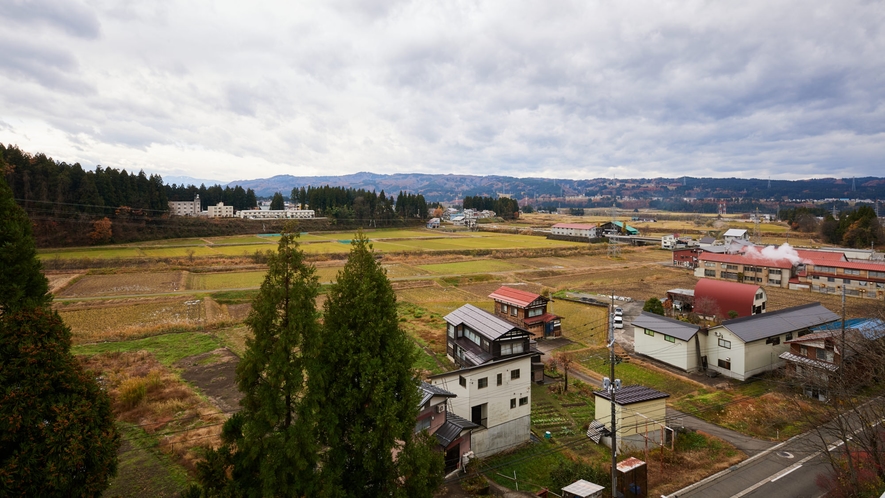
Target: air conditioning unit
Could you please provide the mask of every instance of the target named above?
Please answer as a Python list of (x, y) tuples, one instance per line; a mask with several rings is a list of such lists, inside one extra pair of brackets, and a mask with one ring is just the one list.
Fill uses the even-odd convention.
[(436, 411), (437, 413), (441, 413), (445, 412), (445, 406), (444, 404), (440, 404), (436, 406)]

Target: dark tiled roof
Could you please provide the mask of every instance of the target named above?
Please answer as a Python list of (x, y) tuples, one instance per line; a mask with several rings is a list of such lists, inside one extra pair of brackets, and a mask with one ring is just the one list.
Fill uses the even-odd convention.
[(690, 339), (696, 334), (700, 327), (695, 325), (644, 311), (633, 321), (632, 325), (664, 334), (686, 341)]
[(722, 325), (745, 342), (750, 342), (782, 334), (819, 326), (839, 319), (839, 316), (825, 308), (819, 303), (808, 304), (756, 315), (723, 321)]
[(525, 330), (490, 313), (469, 304), (464, 305), (445, 316), (445, 320), (449, 323), (456, 325), (465, 324), (471, 329), (482, 335), (492, 342), (514, 329), (522, 331), (528, 334)]
[(451, 412), (446, 412), (446, 422), (441, 426), (437, 430), (434, 434), (437, 438), (441, 446), (447, 447), (461, 435), (462, 431), (480, 427), (480, 426)]
[(422, 398), (418, 406), (422, 406), (435, 396), (450, 397), (456, 397), (456, 395), (446, 390), (423, 381), (421, 381), (419, 388), (421, 392)]
[[(643, 402), (657, 399), (668, 398), (670, 395), (645, 386), (635, 385), (623, 387), (615, 393), (615, 403), (618, 405), (625, 405)], [(593, 393), (607, 400), (611, 400), (611, 394), (607, 391), (601, 390)]]

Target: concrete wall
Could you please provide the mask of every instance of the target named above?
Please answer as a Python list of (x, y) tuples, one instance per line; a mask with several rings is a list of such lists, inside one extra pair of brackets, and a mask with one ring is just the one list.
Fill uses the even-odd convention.
[(472, 434), (471, 447), (477, 457), (486, 457), (514, 447), (529, 441), (530, 435), (530, 414), (487, 429), (474, 429)]

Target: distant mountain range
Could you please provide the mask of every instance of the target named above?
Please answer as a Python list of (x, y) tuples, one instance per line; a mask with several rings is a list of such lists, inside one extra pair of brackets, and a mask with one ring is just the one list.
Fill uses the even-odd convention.
[(853, 199), (885, 200), (885, 178), (870, 177), (856, 178), (826, 178), (806, 180), (780, 180), (725, 178), (696, 178), (692, 177), (641, 179), (591, 179), (583, 180), (440, 174), (379, 174), (362, 172), (348, 175), (299, 177), (290, 175), (281, 175), (263, 179), (234, 181), (227, 185), (252, 188), (259, 197), (269, 197), (278, 191), (288, 196), (293, 188), (308, 187), (335, 186), (396, 194), (400, 191), (423, 195), (428, 202), (448, 202), (462, 199), (467, 196), (497, 196), (503, 194), (519, 199), (536, 199), (540, 202), (556, 198), (607, 196), (632, 199), (728, 199), (785, 201), (792, 200)]

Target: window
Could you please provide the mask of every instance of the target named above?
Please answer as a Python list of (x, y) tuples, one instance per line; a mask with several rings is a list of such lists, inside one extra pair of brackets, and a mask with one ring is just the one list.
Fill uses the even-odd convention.
[(780, 285), (782, 280), (778, 279), (777, 280), (769, 278), (769, 282), (767, 283), (774, 285)]
[(836, 273), (836, 269), (835, 267), (823, 266), (815, 266), (814, 269), (819, 272), (824, 273), (831, 273), (835, 274)]
[(849, 279), (843, 279), (843, 284), (851, 284), (851, 280)]
[(763, 299), (764, 295), (764, 293), (760, 291), (760, 292), (757, 293), (755, 297), (756, 300), (760, 300)]
[(854, 269), (844, 269), (843, 272), (847, 275), (860, 275), (860, 270)]
[(770, 275), (780, 275), (782, 274), (782, 270), (778, 269), (770, 269), (769, 272)]
[(466, 378), (462, 376), (459, 376), (459, 385), (462, 387), (466, 387), (467, 383), (466, 382)]
[(488, 379), (489, 378), (486, 377), (478, 379), (478, 389), (482, 389), (487, 387), (488, 385)]
[(827, 281), (830, 282), (835, 282), (835, 278), (833, 277), (827, 277)]
[(510, 311), (510, 315), (513, 316), (517, 316), (517, 311), (519, 310), (515, 307), (511, 306)]
[(716, 271), (714, 270), (704, 270), (704, 273), (705, 277), (715, 277), (716, 275)]
[(509, 311), (508, 305), (504, 304), (502, 304), (501, 307), (501, 312), (505, 314), (507, 314)]
[(738, 276), (738, 274), (734, 272), (729, 272), (723, 271), (721, 274), (721, 278), (726, 279), (728, 279), (737, 280)]
[(524, 406), (528, 404), (528, 397), (521, 397), (519, 400), (519, 404), (520, 406)]
[(480, 337), (477, 333), (470, 329), (465, 327), (464, 332), (464, 336), (471, 340), (473, 342), (478, 345), (481, 345), (482, 342)]
[(664, 340), (668, 342), (675, 343), (675, 338), (671, 336), (667, 335), (664, 335)]
[(805, 345), (801, 345), (803, 346), (800, 346), (800, 354), (803, 356), (808, 356), (808, 351), (806, 346)]
[(728, 370), (730, 370), (730, 360), (728, 360), (718, 359), (717, 363), (718, 367)]
[(737, 265), (727, 264), (726, 267), (729, 270), (738, 270), (738, 266)]
[(447, 329), (448, 333), (448, 337), (453, 338), (455, 337), (455, 326), (452, 324), (448, 324)]
[(650, 335), (648, 336), (654, 337), (655, 333), (654, 331), (646, 329), (644, 329), (645, 336), (646, 335)]
[(510, 408), (512, 409), (516, 408), (517, 405), (516, 404), (517, 401), (516, 398), (512, 398), (510, 401)]
[(416, 424), (415, 431), (418, 432), (429, 429), (431, 424), (431, 418), (432, 417), (428, 416), (418, 420)]
[(524, 344), (522, 340), (516, 341), (510, 341), (501, 343), (501, 355), (509, 355), (523, 353), (524, 351)]
[(519, 369), (515, 369), (511, 371), (511, 380), (519, 379), (520, 377), (520, 371)]
[(473, 406), (471, 409), (471, 422), (482, 426), (487, 428), (487, 403), (482, 403), (484, 404)]
[(726, 339), (719, 338), (718, 341), (718, 345), (721, 347), (729, 349), (731, 348), (731, 342), (728, 340), (724, 340)]
[(704, 266), (710, 268), (714, 268), (716, 267), (716, 263), (715, 262), (705, 261), (704, 264)]
[(770, 344), (774, 346), (775, 345), (779, 345), (780, 343), (780, 337), (771, 337), (766, 340), (766, 344)]
[(527, 311), (528, 318), (529, 317), (534, 317), (542, 315), (544, 310), (543, 308), (532, 308)]
[(869, 271), (867, 275), (871, 278), (885, 278), (885, 272), (873, 271)]
[(828, 351), (824, 349), (816, 349), (816, 355), (817, 359), (822, 361), (833, 362), (834, 358), (834, 351)]
[(502, 379), (503, 377), (501, 373), (498, 373), (497, 376), (497, 385), (500, 386), (502, 385)]
[(787, 333), (785, 337), (785, 341), (791, 341), (793, 336), (792, 333)]

